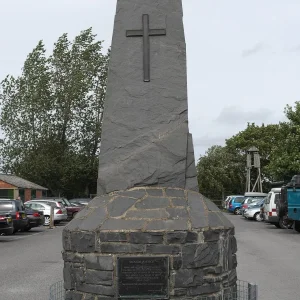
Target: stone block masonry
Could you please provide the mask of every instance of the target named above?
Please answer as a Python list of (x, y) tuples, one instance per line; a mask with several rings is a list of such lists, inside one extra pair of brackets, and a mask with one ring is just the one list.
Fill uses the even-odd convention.
[(117, 262), (119, 257), (167, 257), (169, 262), (168, 279), (168, 289), (169, 299), (197, 299), (204, 294), (218, 299), (223, 289), (234, 288), (236, 281), (236, 254), (237, 249), (233, 226), (212, 202), (198, 193), (181, 189), (143, 187), (114, 193), (93, 199), (87, 208), (78, 213), (75, 219), (66, 226), (63, 233), (63, 241), (64, 277), (67, 299), (93, 300), (118, 299), (118, 281)]
[(236, 287), (236, 245), (233, 226), (211, 201), (199, 194), (192, 136), (189, 131), (188, 116), (186, 54), (186, 47), (183, 23), (182, 0), (118, 0), (115, 17), (105, 103), (101, 128), (101, 146), (97, 187), (97, 197), (68, 224), (63, 232), (64, 279), (67, 299), (84, 300), (127, 299), (197, 299), (201, 296), (208, 296), (208, 300), (219, 300), (223, 292)]

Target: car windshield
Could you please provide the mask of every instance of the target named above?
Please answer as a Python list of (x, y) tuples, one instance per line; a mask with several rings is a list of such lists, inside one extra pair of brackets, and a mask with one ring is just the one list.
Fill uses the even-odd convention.
[(234, 200), (235, 203), (242, 203), (244, 201), (244, 197), (236, 197)]
[(250, 206), (254, 206), (263, 204), (265, 200), (264, 198), (260, 199), (256, 198), (257, 199), (253, 199), (253, 200), (250, 204)]
[(68, 206), (71, 206), (71, 203), (69, 202), (70, 201), (65, 198), (63, 198), (63, 202)]

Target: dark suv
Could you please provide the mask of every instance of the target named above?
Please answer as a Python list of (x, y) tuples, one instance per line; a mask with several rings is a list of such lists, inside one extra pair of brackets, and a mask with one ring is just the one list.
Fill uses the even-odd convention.
[(13, 228), (13, 223), (11, 215), (4, 212), (2, 213), (0, 210), (0, 235), (4, 235), (2, 234), (8, 235), (13, 234), (14, 229)]
[(0, 213), (1, 215), (5, 214), (11, 217), (12, 219), (12, 232), (14, 233), (18, 231), (19, 230), (25, 230), (26, 227), (28, 223), (27, 214), (26, 216), (25, 208), (22, 202), (23, 201), (15, 200), (6, 200), (0, 199)]

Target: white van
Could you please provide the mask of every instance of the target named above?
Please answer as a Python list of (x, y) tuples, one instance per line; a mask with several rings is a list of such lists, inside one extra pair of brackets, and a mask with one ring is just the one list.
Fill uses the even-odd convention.
[(279, 219), (277, 215), (276, 208), (276, 204), (280, 197), (281, 189), (282, 188), (273, 188), (268, 194), (268, 195), (264, 203), (263, 210), (264, 208), (264, 220), (269, 223), (273, 224), (277, 227), (279, 228)]
[(269, 194), (258, 192), (247, 192), (244, 194), (245, 198), (263, 198), (267, 196)]

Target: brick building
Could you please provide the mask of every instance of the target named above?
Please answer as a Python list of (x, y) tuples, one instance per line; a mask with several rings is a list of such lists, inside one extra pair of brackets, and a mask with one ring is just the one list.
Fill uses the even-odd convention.
[(42, 197), (46, 195), (48, 189), (39, 185), (14, 175), (0, 174), (0, 198), (11, 199), (16, 199), (19, 195), (22, 201), (27, 201), (31, 199), (38, 198)]

